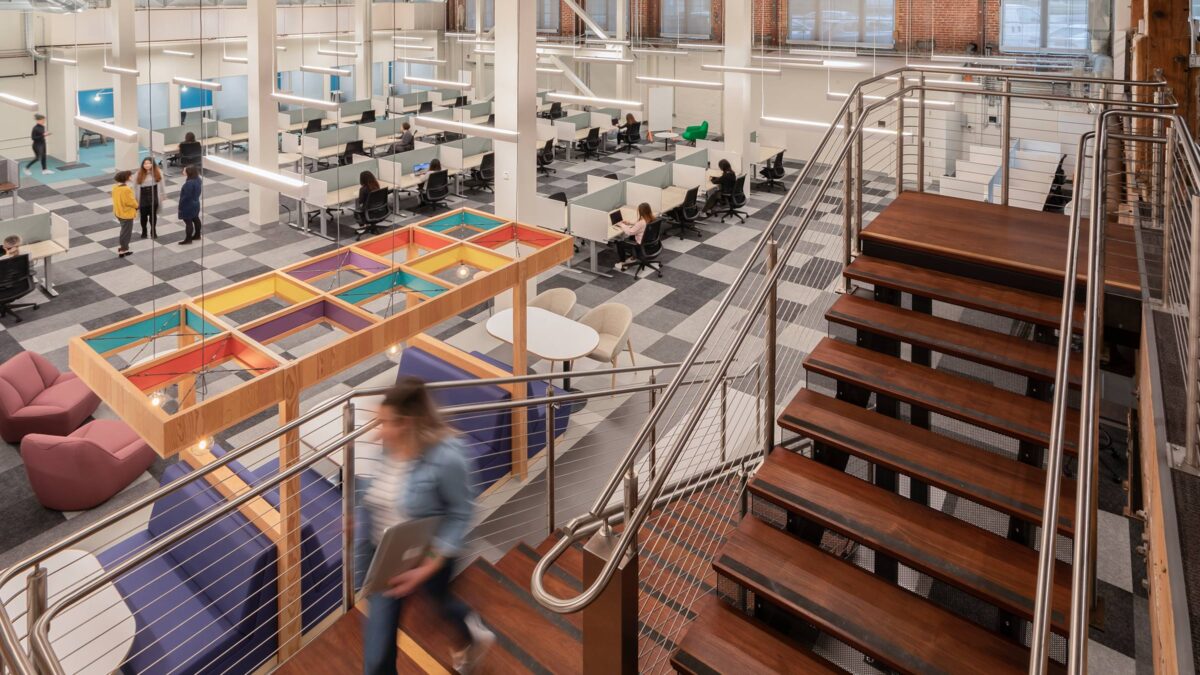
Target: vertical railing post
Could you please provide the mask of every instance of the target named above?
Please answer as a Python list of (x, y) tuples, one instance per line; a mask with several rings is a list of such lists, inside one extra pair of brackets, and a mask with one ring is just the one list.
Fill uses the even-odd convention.
[[(343, 554), (343, 611), (348, 612), (353, 609), (355, 602), (355, 559), (353, 514), (355, 501), (356, 484), (355, 463), (355, 441), (349, 441), (342, 448), (343, 457), (342, 468), (342, 508), (343, 530), (342, 534)], [(354, 432), (356, 423), (356, 404), (352, 401), (347, 401), (343, 409), (343, 435), (348, 436)]]
[[(555, 423), (558, 406), (557, 402), (552, 401), (547, 406), (547, 413), (546, 476), (545, 480), (546, 488), (546, 499), (548, 534), (552, 534), (556, 528), (555, 497), (555, 465), (556, 443)], [(549, 386), (546, 391), (546, 397), (552, 396), (553, 388)]]
[(1187, 376), (1186, 389), (1185, 441), (1186, 463), (1193, 468), (1200, 468), (1200, 453), (1197, 448), (1198, 438), (1197, 424), (1200, 413), (1197, 409), (1200, 386), (1200, 318), (1200, 196), (1191, 196), (1191, 231), (1189, 256), (1188, 335), (1186, 372)]
[(925, 74), (919, 73), (918, 86), (917, 114), (918, 112), (916, 139), (916, 157), (917, 166), (916, 187), (918, 192), (925, 192), (925, 144), (926, 107)]
[(1166, 131), (1167, 141), (1165, 145), (1165, 183), (1163, 192), (1162, 243), (1162, 303), (1164, 307), (1169, 305), (1172, 236), (1174, 177), (1174, 142), (1177, 137), (1175, 125), (1171, 125)]
[(721, 381), (720, 398), (720, 442), (719, 446), (720, 450), (720, 460), (723, 464), (727, 458), (727, 405), (728, 383), (728, 376), (723, 376)]
[[(585, 675), (633, 675), (638, 672), (638, 565), (637, 544), (635, 540), (611, 579), (596, 600), (583, 609), (583, 671)], [(600, 575), (605, 564), (612, 556), (621, 554), (616, 548), (620, 537), (609, 527), (605, 526), (595, 533), (584, 547), (583, 580), (585, 586), (590, 586)], [(630, 527), (638, 499), (637, 474), (632, 466), (624, 477), (624, 527)]]
[[(854, 199), (854, 233), (853, 242), (855, 255), (861, 254), (861, 245), (860, 236), (863, 224), (863, 201), (862, 192), (864, 183), (863, 178), (864, 165), (863, 160), (863, 152), (864, 132), (854, 134), (854, 170), (855, 174), (854, 183), (855, 190)], [(865, 131), (865, 111), (863, 94), (860, 88), (857, 95), (856, 104), (857, 111), (855, 121), (862, 124)]]
[[(764, 442), (763, 453), (765, 458), (770, 453), (775, 443), (776, 382), (777, 334), (778, 329), (777, 318), (777, 303), (778, 297), (777, 286), (773, 286), (769, 291), (766, 301), (765, 364), (766, 372), (764, 382), (764, 410), (763, 414)], [(767, 247), (768, 274), (773, 274), (779, 263), (777, 241), (770, 240)]]
[[(853, 216), (854, 187), (853, 180), (853, 152), (847, 152), (844, 156), (844, 166), (843, 215), (843, 266), (847, 266), (851, 263), (854, 251)], [(852, 136), (855, 121), (854, 107), (852, 103), (846, 107), (846, 118), (844, 126), (845, 141), (848, 148), (853, 141)], [(850, 281), (843, 275), (840, 282), (842, 292), (848, 292)]]
[[(656, 477), (657, 467), (656, 450), (657, 442), (657, 427), (656, 423), (652, 423), (649, 433), (649, 450), (648, 454), (649, 460), (649, 471), (650, 479), (652, 480)], [(649, 411), (652, 416), (657, 403), (658, 391), (654, 385), (657, 385), (656, 373), (651, 371), (649, 377), (649, 384), (653, 386), (649, 391)]]
[(1001, 204), (1005, 206), (1009, 205), (1010, 193), (1011, 155), (1010, 149), (1011, 141), (1011, 131), (1012, 99), (1011, 95), (1012, 88), (1011, 79), (1005, 79), (1003, 85), (1004, 96), (1002, 96), (1001, 131)]
[(901, 73), (898, 77), (898, 91), (902, 93), (897, 97), (896, 106), (897, 115), (896, 128), (896, 156), (895, 160), (896, 180), (896, 193), (898, 197), (903, 192), (904, 160), (905, 100), (904, 90), (906, 83), (905, 74)]
[[(27, 635), (29, 636), (30, 652), (35, 669), (39, 672), (49, 672), (44, 666), (38, 650), (32, 648), (32, 640), (35, 625), (42, 616), (47, 608), (47, 569), (39, 564), (30, 572), (26, 580), (26, 605)], [(21, 645), (13, 645), (13, 649), (20, 649)]]
[[(1162, 198), (1164, 182), (1163, 175), (1163, 162), (1160, 154), (1164, 149), (1159, 143), (1146, 143), (1150, 150), (1149, 157), (1152, 164), (1151, 192), (1152, 206), (1152, 211), (1158, 222), (1162, 222), (1162, 207), (1164, 203)], [(1154, 138), (1161, 138), (1165, 127), (1162, 119), (1154, 118), (1152, 122), (1152, 133)], [(1159, 104), (1165, 103), (1165, 91), (1161, 88), (1157, 88), (1154, 94), (1154, 103)]]

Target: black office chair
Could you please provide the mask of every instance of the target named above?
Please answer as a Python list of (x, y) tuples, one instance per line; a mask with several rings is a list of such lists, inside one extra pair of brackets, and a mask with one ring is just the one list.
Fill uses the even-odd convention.
[(467, 98), (464, 94), (464, 96), (458, 96), (453, 103), (453, 107), (461, 107), (467, 105)]
[(347, 142), (338, 162), (342, 166), (352, 164), (354, 155), (366, 155), (364, 147), (364, 142), (360, 140)]
[(643, 233), (642, 243), (634, 246), (634, 251), (637, 267), (634, 271), (635, 278), (639, 277), (642, 271), (649, 269), (656, 271), (658, 277), (662, 278), (662, 263), (658, 260), (663, 248), (661, 241), (662, 225), (662, 218), (657, 218), (647, 225)]
[(686, 194), (684, 202), (679, 206), (671, 210), (668, 214), (670, 221), (669, 225), (676, 230), (679, 238), (683, 239), (686, 232), (694, 233), (698, 237), (702, 237), (702, 233), (696, 225), (700, 210), (698, 202), (699, 187), (692, 187)]
[(450, 194), (450, 189), (447, 170), (441, 170), (428, 175), (418, 194), (420, 202), (417, 209), (445, 207), (446, 201)]
[(203, 146), (197, 140), (192, 142), (183, 142), (179, 144), (179, 164), (184, 168), (191, 166), (201, 167), (203, 156)]
[(362, 113), (359, 123), (370, 123), (376, 121), (376, 111), (373, 109), (368, 109)]
[(552, 139), (547, 141), (537, 155), (537, 170), (539, 174), (548, 175), (556, 172), (556, 170), (548, 167), (555, 160), (554, 140)]
[(32, 292), (36, 287), (29, 256), (25, 253), (16, 256), (0, 258), (0, 317), (12, 315), (18, 323), (24, 320), (14, 310), (27, 308), (38, 309), (38, 303), (21, 303), (15, 302)]
[(418, 110), (418, 114), (422, 114), (431, 113), (433, 110), (433, 103), (430, 101), (421, 102)]
[(748, 202), (744, 192), (745, 184), (745, 174), (737, 177), (732, 193), (722, 192), (721, 199), (726, 207), (726, 211), (722, 214), (721, 221), (723, 223), (730, 217), (737, 217), (740, 221), (744, 223), (748, 214), (739, 208)]
[(361, 211), (354, 211), (355, 219), (359, 226), (356, 230), (356, 239), (360, 239), (365, 235), (372, 235), (377, 234), (384, 228), (383, 224), (389, 219), (392, 213), (391, 206), (391, 190), (383, 187), (368, 194), (366, 202)]
[(485, 123), (486, 126), (495, 126), (495, 114), (489, 114), (489, 115)]
[(576, 143), (576, 150), (582, 151), (584, 160), (598, 156), (601, 141), (600, 136), (600, 131), (598, 127), (592, 127), (589, 131), (587, 136)]
[(323, 122), (323, 118), (312, 118), (306, 124), (305, 133), (316, 133), (322, 131)]
[(541, 114), (540, 116), (553, 120), (566, 116), (566, 114), (562, 109), (561, 102), (556, 101), (551, 103), (549, 110)]
[(547, 197), (552, 200), (558, 201), (565, 205), (568, 203), (568, 198), (565, 192), (555, 192)]
[(781, 151), (774, 157), (770, 163), (758, 173), (767, 180), (758, 183), (759, 187), (764, 187), (769, 191), (773, 191), (776, 187), (783, 188), (786, 192), (786, 186), (779, 180), (785, 176), (785, 171), (783, 163), (785, 154)]
[(483, 156), (479, 167), (472, 169), (469, 179), (469, 188), (473, 190), (482, 190), (493, 191), (494, 169), (494, 153), (488, 153)]
[(616, 151), (623, 151), (630, 152), (632, 151), (641, 152), (640, 148), (636, 146), (641, 141), (640, 132), (640, 122), (633, 122), (619, 133), (618, 138), (619, 146)]

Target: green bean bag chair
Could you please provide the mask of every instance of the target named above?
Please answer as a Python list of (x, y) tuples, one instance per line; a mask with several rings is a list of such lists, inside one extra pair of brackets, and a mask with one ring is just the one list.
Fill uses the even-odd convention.
[(702, 140), (706, 138), (708, 132), (709, 124), (707, 120), (705, 120), (700, 125), (687, 127), (682, 134), (682, 138), (689, 142), (694, 142), (697, 140)]

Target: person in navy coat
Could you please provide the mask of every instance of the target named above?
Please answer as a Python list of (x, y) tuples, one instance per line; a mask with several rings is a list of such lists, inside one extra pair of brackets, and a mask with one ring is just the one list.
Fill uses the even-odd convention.
[(178, 214), (185, 226), (185, 238), (178, 244), (188, 244), (200, 238), (201, 226), (200, 216), (202, 185), (198, 166), (188, 166), (185, 170), (186, 180), (181, 189), (179, 200)]

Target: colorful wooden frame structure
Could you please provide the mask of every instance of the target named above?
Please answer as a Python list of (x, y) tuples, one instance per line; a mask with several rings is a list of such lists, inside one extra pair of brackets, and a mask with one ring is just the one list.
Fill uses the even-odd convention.
[[(526, 281), (568, 259), (573, 250), (569, 236), (463, 208), (335, 250), (76, 337), (70, 343), (70, 367), (125, 421), (161, 455), (170, 456), (273, 406), (298, 410), (300, 392), (449, 318), (510, 289), (524, 289)], [(294, 359), (271, 348), (274, 343), (320, 324), (342, 335)], [(216, 394), (197, 396), (197, 379), (219, 370), (236, 373), (240, 383)], [(131, 365), (111, 357), (139, 349), (155, 351), (151, 358)], [(159, 392), (174, 385), (179, 392), (170, 410), (162, 405)], [(514, 364), (515, 372), (524, 372), (524, 348)], [(369, 311), (384, 298), (385, 311)]]

